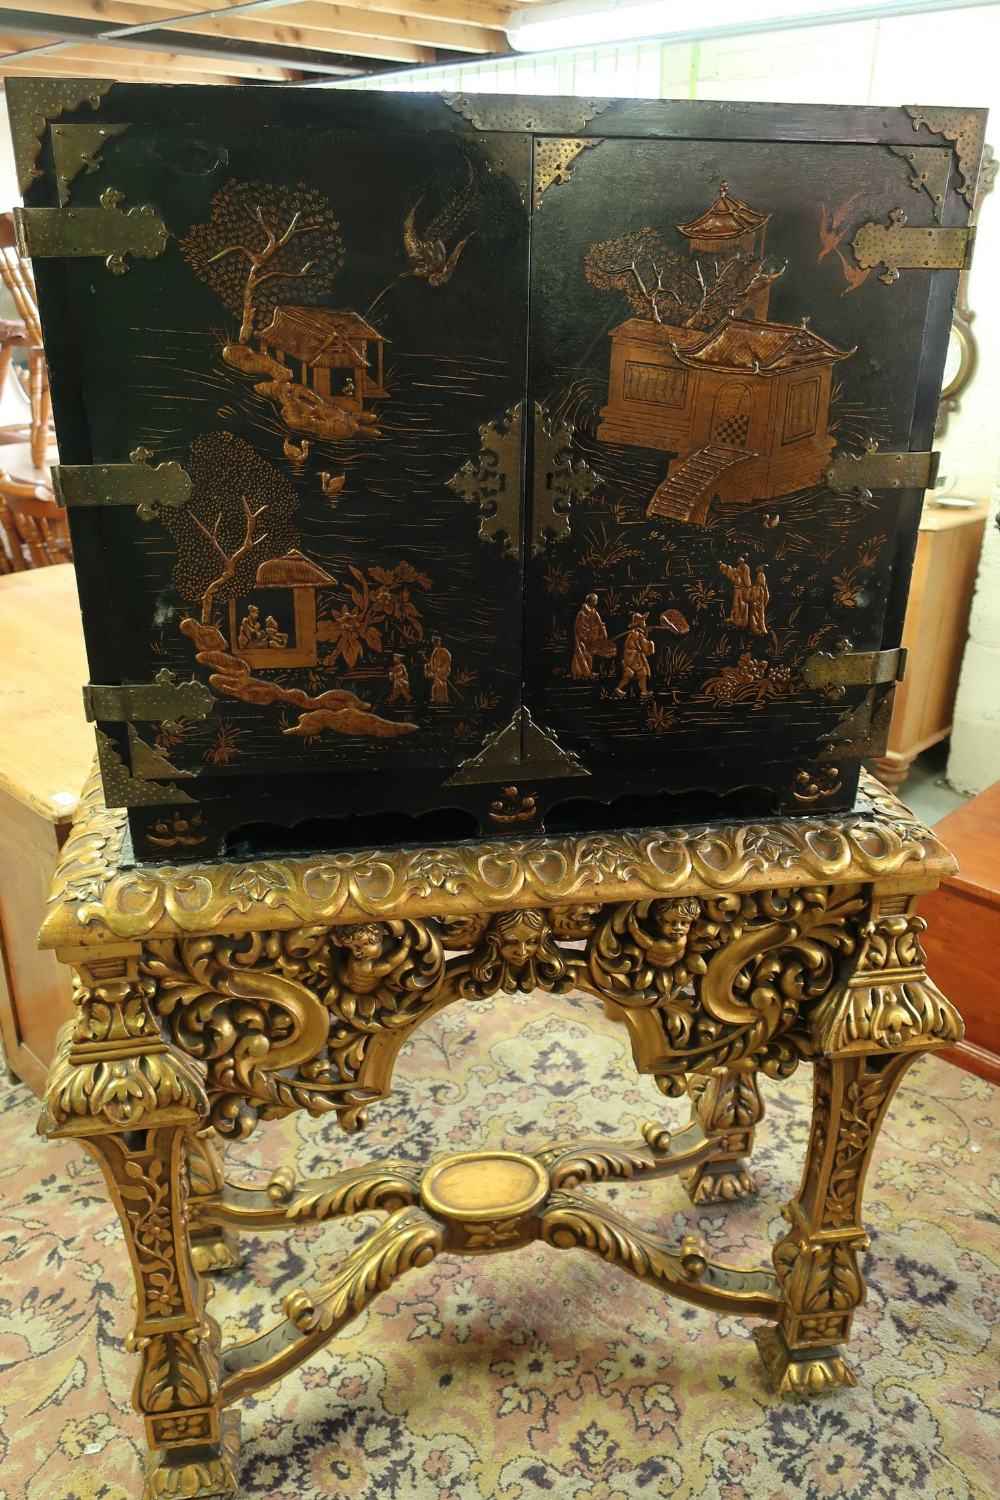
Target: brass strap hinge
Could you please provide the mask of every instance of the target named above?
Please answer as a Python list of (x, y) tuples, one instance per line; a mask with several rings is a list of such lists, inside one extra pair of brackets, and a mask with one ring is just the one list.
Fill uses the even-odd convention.
[(171, 461), (150, 467), (148, 461), (152, 456), (150, 450), (138, 446), (131, 454), (129, 464), (65, 465), (52, 467), (53, 486), (57, 502), (68, 509), (113, 506), (135, 506), (140, 519), (147, 520), (155, 516), (154, 505), (176, 508), (183, 506), (190, 499), (191, 478), (178, 463)]
[(211, 711), (215, 699), (206, 684), (193, 679), (176, 684), (172, 671), (163, 668), (152, 683), (88, 684), (82, 688), (87, 721), (111, 723), (161, 722), (167, 727), (182, 719), (204, 720)]
[(856, 233), (851, 243), (855, 259), (862, 269), (871, 269), (881, 264), (885, 267), (877, 278), (888, 286), (898, 280), (901, 269), (968, 269), (971, 262), (975, 233), (975, 227), (909, 226), (904, 212), (898, 206), (889, 212), (887, 225), (868, 220)]
[(100, 206), (73, 206), (58, 208), (14, 208), (14, 217), (18, 247), (23, 255), (33, 258), (80, 258), (103, 257), (112, 273), (123, 274), (127, 269), (125, 255), (146, 259), (157, 258), (164, 250), (169, 237), (163, 221), (150, 204), (145, 204), (123, 211), (118, 207), (124, 195), (113, 187), (101, 193)]
[(869, 440), (861, 454), (838, 452), (824, 473), (825, 482), (834, 493), (869, 500), (873, 491), (887, 489), (932, 489), (937, 481), (940, 455), (937, 451), (917, 452), (881, 452), (874, 440)]
[(843, 639), (837, 642), (833, 652), (814, 652), (802, 663), (801, 676), (810, 688), (825, 690), (830, 697), (842, 697), (849, 686), (870, 686), (892, 683), (903, 680), (908, 652), (902, 647), (879, 651), (853, 652), (849, 641)]

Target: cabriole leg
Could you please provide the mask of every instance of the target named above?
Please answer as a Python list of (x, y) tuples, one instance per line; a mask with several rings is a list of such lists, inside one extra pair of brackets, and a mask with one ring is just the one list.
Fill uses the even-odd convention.
[(843, 1058), (818, 1058), (814, 1065), (814, 1100), (810, 1139), (800, 1192), (782, 1212), (791, 1227), (776, 1245), (772, 1256), (785, 1301), (778, 1327), (754, 1330), (772, 1388), (784, 1395), (807, 1396), (857, 1383), (839, 1348), (849, 1337), (854, 1312), (865, 1300), (865, 1285), (858, 1257), (870, 1245), (862, 1223), (862, 1190), (881, 1122), (902, 1076), (918, 1054), (908, 1053), (885, 1056), (859, 1055)]
[(878, 1133), (894, 1094), (909, 1065), (927, 1049), (950, 1044), (963, 1036), (961, 1017), (928, 977), (919, 937), (925, 925), (913, 910), (917, 895), (873, 889), (867, 919), (858, 927), (853, 969), (835, 983), (810, 1016), (815, 1057), (812, 1126), (802, 1182), (798, 1194), (784, 1211), (790, 1227), (774, 1248), (773, 1259), (785, 1303), (777, 1326), (754, 1331), (772, 1386), (785, 1395), (805, 1396), (856, 1383), (839, 1349), (849, 1336), (854, 1310), (863, 1303), (866, 1292), (858, 1255), (869, 1247), (862, 1220), (862, 1194)]
[(682, 1179), (693, 1203), (700, 1205), (721, 1203), (746, 1198), (757, 1189), (749, 1168), (755, 1127), (763, 1116), (764, 1106), (760, 1095), (756, 1068), (751, 1061), (740, 1069), (719, 1066), (706, 1075), (691, 1075), (688, 1086), (691, 1100), (691, 1116), (717, 1141), (712, 1154)]
[(129, 1343), (141, 1361), (132, 1401), (143, 1417), (152, 1454), (142, 1500), (171, 1496), (208, 1500), (236, 1493), (232, 1461), (236, 1433), (231, 1425), (224, 1433), (218, 1387), (218, 1327), (205, 1311), (208, 1286), (192, 1264), (188, 1232), (189, 1157), (208, 1118), (208, 1102), (198, 1074), (188, 1060), (165, 1043), (149, 1008), (152, 983), (139, 977), (135, 953), (93, 956), (77, 966), (78, 1019), (64, 1030), (46, 1089), (46, 1129), (51, 1135), (75, 1138), (98, 1160), (123, 1228), (134, 1274), (137, 1318)]

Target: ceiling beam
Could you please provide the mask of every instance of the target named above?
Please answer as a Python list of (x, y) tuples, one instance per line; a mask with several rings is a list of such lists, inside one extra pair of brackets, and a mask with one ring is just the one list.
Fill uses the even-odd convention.
[[(90, 45), (76, 41), (68, 43), (52, 42), (40, 44), (29, 36), (23, 36), (5, 53), (8, 58), (32, 62), (37, 76), (45, 75), (51, 63), (71, 57), (112, 61), (120, 58), (123, 65), (144, 72), (145, 79), (161, 76), (164, 68), (176, 63), (187, 72), (211, 76), (230, 75), (250, 80), (277, 82), (291, 81), (298, 76), (295, 71), (278, 65), (259, 62), (234, 62), (215, 57), (185, 55), (181, 50), (172, 52), (147, 50), (136, 47), (123, 48), (101, 45)], [(0, 15), (0, 24), (9, 24), (4, 16)]]
[(364, 66), (345, 66), (344, 53), (414, 64), (434, 63), (435, 51), (405, 43), (367, 43), (356, 37), (342, 39), (342, 44), (327, 51), (243, 41), (224, 36), (187, 37), (176, 31), (115, 29), (100, 21), (79, 17), (45, 15), (0, 6), (0, 25), (25, 36), (38, 38), (42, 44), (36, 49), (40, 55), (82, 44), (98, 44), (111, 48), (140, 49), (148, 53), (171, 52), (193, 59), (222, 59), (228, 71), (242, 75), (286, 77), (289, 70), (330, 74), (365, 72)]
[[(400, 15), (447, 24), (480, 26), (503, 31), (515, 4), (500, 0), (349, 0), (350, 7), (378, 14)], [(247, 17), (268, 18), (272, 12), (280, 12), (282, 24), (294, 24), (298, 0), (207, 0), (185, 3), (181, 0), (132, 0), (141, 8), (154, 10), (166, 7), (181, 13), (217, 16), (242, 14)], [(107, 0), (95, 0), (102, 7)]]
[[(74, 55), (64, 60), (61, 55), (47, 64), (44, 70), (46, 76), (73, 78), (93, 78), (124, 82), (149, 82), (149, 70), (138, 66), (130, 66), (117, 59), (103, 58), (97, 61)], [(172, 68), (165, 73), (161, 64), (160, 75), (173, 83), (196, 84), (223, 84), (234, 85), (246, 81), (233, 76), (217, 75), (189, 71), (183, 68)], [(0, 79), (7, 77), (38, 77), (40, 71), (38, 63), (30, 58), (20, 59), (15, 55), (0, 58)]]
[[(227, 37), (263, 44), (321, 51), (341, 51), (345, 37), (403, 41), (416, 45), (481, 54), (508, 51), (506, 40), (501, 31), (479, 26), (466, 26), (438, 21), (426, 21), (362, 9), (355, 5), (311, 7), (324, 20), (322, 25), (305, 24), (298, 19), (305, 7), (286, 9), (273, 20), (242, 14), (198, 21), (187, 19), (194, 6), (181, 0), (138, 0), (34, 0), (30, 6), (33, 14), (88, 19), (102, 22), (108, 30), (145, 23), (174, 31)], [(349, 50), (357, 49), (355, 40)]]
[(254, 39), (266, 30), (277, 44), (322, 49), (330, 36), (416, 45), (448, 52), (482, 55), (505, 53), (509, 50), (505, 35), (499, 31), (478, 26), (466, 26), (385, 13), (367, 11), (350, 6), (304, 4), (273, 13), (267, 22), (245, 15), (164, 20), (163, 27), (193, 33)]

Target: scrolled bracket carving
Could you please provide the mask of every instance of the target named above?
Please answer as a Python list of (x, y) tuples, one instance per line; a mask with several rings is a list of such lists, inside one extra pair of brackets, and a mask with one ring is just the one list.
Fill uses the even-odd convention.
[(168, 1048), (151, 1009), (152, 985), (139, 976), (136, 957), (96, 958), (78, 966), (73, 980), (78, 1016), (61, 1030), (46, 1087), (43, 1129), (50, 1135), (81, 1135), (128, 1130), (159, 1124), (200, 1124), (208, 1114), (208, 1100), (197, 1070)]
[(859, 887), (813, 887), (787, 892), (766, 891), (706, 899), (682, 898), (631, 903), (609, 908), (587, 945), (587, 987), (619, 1007), (632, 1033), (633, 1047), (640, 1069), (653, 1072), (662, 1091), (679, 1096), (685, 1091), (687, 1074), (754, 1058), (766, 1074), (787, 1075), (810, 1044), (799, 1018), (803, 1005), (826, 993), (835, 976), (834, 956), (851, 950), (854, 940), (848, 919), (864, 905)]
[(914, 897), (874, 895), (867, 918), (858, 925), (856, 958), (851, 970), (834, 985), (812, 1013), (811, 1028), (818, 1051), (829, 1056), (859, 1052), (890, 1052), (947, 1045), (960, 1041), (965, 1031), (959, 1014), (926, 973), (926, 958), (919, 939), (927, 923), (913, 911)]

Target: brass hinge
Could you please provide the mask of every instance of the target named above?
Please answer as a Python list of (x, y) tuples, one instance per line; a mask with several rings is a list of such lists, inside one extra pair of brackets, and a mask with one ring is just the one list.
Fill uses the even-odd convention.
[(885, 489), (932, 489), (937, 481), (940, 455), (937, 451), (917, 452), (880, 452), (874, 439), (869, 439), (862, 454), (838, 452), (824, 473), (825, 482), (834, 493), (870, 500), (873, 491)]
[(888, 286), (898, 280), (901, 269), (968, 269), (971, 262), (975, 233), (974, 227), (909, 226), (903, 209), (896, 207), (889, 212), (887, 225), (869, 221), (860, 227), (851, 243), (855, 259), (862, 269), (871, 269), (882, 263), (884, 269), (877, 278)]
[(130, 455), (130, 464), (71, 465), (55, 466), (51, 470), (55, 495), (59, 504), (67, 508), (84, 508), (114, 506), (135, 506), (140, 519), (149, 520), (155, 515), (154, 505), (179, 508), (189, 500), (192, 486), (190, 476), (177, 462), (169, 461), (150, 468), (148, 461), (153, 455), (150, 450), (138, 446)]
[(211, 712), (214, 701), (211, 691), (205, 684), (193, 679), (176, 684), (172, 671), (163, 668), (152, 682), (113, 685), (87, 684), (82, 688), (87, 721), (111, 723), (162, 722), (167, 728), (181, 719), (204, 719)]
[(842, 697), (848, 686), (871, 686), (896, 682), (903, 679), (908, 651), (901, 647), (881, 651), (853, 652), (849, 640), (841, 639), (836, 644), (834, 652), (814, 652), (805, 660), (800, 669), (802, 678), (810, 688), (821, 688), (831, 697)]
[(100, 206), (74, 206), (58, 208), (14, 208), (14, 217), (18, 248), (23, 255), (33, 258), (79, 258), (104, 257), (108, 267), (114, 274), (123, 274), (128, 268), (125, 262), (126, 255), (147, 259), (157, 258), (166, 247), (168, 234), (163, 221), (150, 204), (145, 204), (123, 211), (118, 208), (124, 195), (115, 188), (108, 188), (100, 196)]

